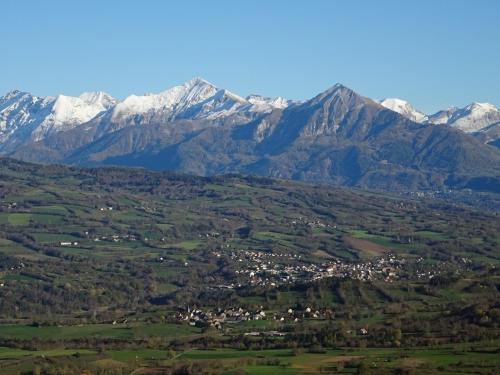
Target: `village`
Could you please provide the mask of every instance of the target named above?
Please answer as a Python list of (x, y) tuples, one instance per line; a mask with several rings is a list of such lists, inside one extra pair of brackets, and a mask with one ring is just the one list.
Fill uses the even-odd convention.
[(347, 278), (366, 281), (378, 279), (390, 282), (397, 280), (400, 272), (405, 263), (405, 259), (400, 258), (393, 254), (389, 254), (366, 262), (345, 262), (337, 259), (319, 263), (304, 260), (301, 255), (289, 253), (279, 253), (249, 250), (240, 250), (227, 253), (220, 251), (215, 251), (211, 254), (219, 258), (227, 255), (234, 266), (234, 278), (231, 282), (215, 286), (219, 288), (235, 289), (247, 286), (272, 287), (300, 282), (306, 283), (330, 277)]
[[(447, 271), (450, 266), (449, 262), (436, 262), (429, 264), (421, 257), (413, 259), (404, 258), (391, 253), (365, 261), (354, 262), (337, 259), (320, 262), (305, 260), (303, 256), (299, 254), (260, 251), (256, 250), (233, 250), (215, 250), (211, 254), (218, 258), (226, 258), (232, 266), (233, 278), (227, 278), (226, 282), (213, 286), (213, 288), (224, 289), (236, 289), (248, 287), (275, 287), (300, 283), (308, 283), (327, 278), (335, 278), (359, 280), (365, 282), (377, 280), (390, 283), (400, 280), (429, 280)], [(458, 263), (454, 262), (453, 267), (456, 271), (470, 264), (470, 259), (462, 258)]]
[[(314, 309), (310, 307), (292, 309), (291, 307), (283, 311), (272, 311), (266, 312), (261, 305), (259, 309), (252, 310), (248, 310), (242, 307), (220, 308), (213, 310), (199, 308), (195, 306), (189, 306), (181, 309), (171, 317), (171, 321), (180, 324), (186, 323), (192, 326), (205, 329), (210, 327), (227, 333), (239, 323), (251, 321), (269, 321), (269, 323), (274, 329), (265, 328), (243, 332), (243, 336), (285, 337), (287, 333), (283, 325), (299, 323), (305, 320), (330, 320), (335, 319), (335, 312), (333, 308), (328, 308)], [(362, 336), (369, 333), (368, 328), (362, 326), (357, 333)], [(279, 323), (277, 326), (271, 322)], [(280, 326), (282, 330), (278, 330)]]
[[(327, 318), (332, 319), (335, 315), (333, 309), (312, 309), (310, 306), (303, 309), (295, 309), (289, 308), (285, 311), (275, 312), (268, 312), (264, 311), (263, 306), (255, 310), (248, 310), (242, 307), (220, 308), (213, 310), (199, 308), (195, 306), (189, 306), (180, 310), (172, 316), (173, 321), (187, 323), (192, 326), (202, 327), (212, 327), (218, 329), (222, 329), (224, 325), (229, 325), (247, 321), (254, 321), (265, 320), (281, 322), (292, 322), (296, 323), (305, 319), (323, 319)], [(268, 331), (261, 334), (267, 334), (277, 336), (284, 336), (284, 333), (276, 331)]]

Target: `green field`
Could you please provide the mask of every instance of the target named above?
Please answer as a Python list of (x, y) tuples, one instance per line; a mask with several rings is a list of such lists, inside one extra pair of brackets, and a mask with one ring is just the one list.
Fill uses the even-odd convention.
[(68, 242), (81, 241), (81, 239), (77, 237), (70, 235), (66, 234), (46, 233), (32, 233), (33, 237), (35, 237), (36, 241), (40, 242), (41, 243), (51, 243)]
[(170, 324), (152, 324), (148, 325), (142, 324), (95, 324), (91, 325), (63, 326), (33, 326), (11, 325), (0, 325), (0, 338), (11, 339), (13, 338), (26, 340), (34, 338), (45, 339), (73, 339), (90, 337), (107, 338), (117, 338), (160, 337), (172, 338), (181, 337), (199, 334), (200, 330), (194, 327), (184, 325)]
[(188, 250), (193, 250), (197, 248), (202, 245), (203, 242), (198, 240), (186, 240), (188, 241), (183, 241), (175, 244), (169, 245), (167, 246), (170, 247), (174, 247), (183, 249)]

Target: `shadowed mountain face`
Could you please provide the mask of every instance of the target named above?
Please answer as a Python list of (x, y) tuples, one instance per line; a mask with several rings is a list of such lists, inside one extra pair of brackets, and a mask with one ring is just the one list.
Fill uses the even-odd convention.
[[(448, 187), (465, 187), (500, 191), (500, 153), (498, 149), (484, 144), (471, 136), (445, 125), (429, 125), (416, 123), (370, 99), (361, 96), (339, 84), (303, 103), (295, 103), (258, 110), (244, 99), (214, 90), (218, 95), (197, 103), (193, 109), (183, 108), (182, 116), (174, 116), (161, 107), (128, 116), (124, 119), (113, 115), (113, 109), (103, 112), (89, 122), (48, 136), (41, 140), (29, 140), (8, 155), (25, 160), (86, 165), (121, 165), (138, 166), (158, 170), (172, 170), (201, 175), (212, 175), (226, 173), (241, 173), (325, 183), (395, 190), (440, 189)], [(217, 116), (210, 112), (217, 107)]]

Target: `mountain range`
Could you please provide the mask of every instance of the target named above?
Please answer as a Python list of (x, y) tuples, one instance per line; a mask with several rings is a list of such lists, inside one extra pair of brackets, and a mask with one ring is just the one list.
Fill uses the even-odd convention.
[(25, 92), (13, 91), (0, 98), (0, 154), (28, 161), (92, 166), (107, 165), (137, 166), (158, 170), (171, 170), (200, 175), (240, 173), (324, 183), (394, 190), (465, 188), (500, 191), (500, 166), (499, 131), (500, 111), (491, 105), (475, 103), (462, 109), (452, 108), (429, 116), (416, 110), (408, 103), (399, 99), (389, 99), (379, 102), (362, 96), (339, 83), (310, 99), (302, 102), (252, 95), (244, 98), (200, 78), (196, 78), (158, 94), (132, 95), (120, 102), (103, 92), (85, 93), (78, 97), (60, 96), (41, 98)]

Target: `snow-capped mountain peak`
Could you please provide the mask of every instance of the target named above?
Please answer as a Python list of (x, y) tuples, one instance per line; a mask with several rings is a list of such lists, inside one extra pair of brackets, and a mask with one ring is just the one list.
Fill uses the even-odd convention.
[(466, 110), (474, 111), (483, 112), (483, 113), (493, 111), (498, 111), (498, 108), (494, 105), (490, 103), (486, 103), (474, 102), (465, 107)]
[(393, 111), (398, 113), (411, 120), (417, 122), (426, 122), (429, 117), (422, 112), (417, 110), (408, 102), (404, 100), (396, 98), (388, 98), (381, 101), (380, 102), (381, 105)]
[(492, 124), (500, 122), (500, 110), (492, 104), (488, 103), (480, 103), (474, 102), (461, 109), (455, 110), (447, 121), (447, 124), (468, 133), (479, 131), (491, 125)]

